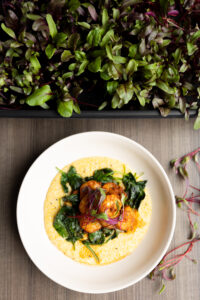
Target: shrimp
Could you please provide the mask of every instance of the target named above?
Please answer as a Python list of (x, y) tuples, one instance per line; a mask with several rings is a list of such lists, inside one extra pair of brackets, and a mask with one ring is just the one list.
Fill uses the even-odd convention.
[(102, 226), (103, 227), (107, 227), (105, 228), (111, 229), (115, 228), (115, 226), (108, 223), (104, 220), (100, 220), (100, 222)]
[(122, 204), (118, 196), (113, 194), (109, 195), (107, 195), (105, 199), (101, 204), (99, 208), (100, 213), (106, 213), (108, 217), (113, 218), (117, 218), (115, 217), (119, 216), (121, 207), (122, 207)]
[(126, 192), (125, 194), (124, 189), (123, 187), (112, 182), (110, 182), (105, 184), (104, 184), (102, 188), (105, 190), (106, 194), (113, 194), (118, 195), (121, 199), (121, 194), (124, 193), (126, 197)]
[(83, 197), (82, 198), (79, 204), (79, 211), (83, 214), (84, 214), (88, 211), (89, 207), (88, 195), (87, 194)]
[(80, 221), (80, 227), (84, 230), (89, 233), (92, 233), (99, 230), (102, 227), (99, 221), (94, 218), (83, 215), (80, 218), (79, 223)]
[(80, 198), (82, 198), (87, 194), (88, 190), (88, 188), (92, 189), (93, 190), (97, 189), (101, 187), (101, 183), (98, 182), (94, 180), (89, 180), (91, 181), (85, 182), (85, 183), (81, 185), (80, 190)]
[(130, 231), (134, 231), (138, 225), (139, 214), (137, 210), (135, 209), (133, 209), (129, 206), (125, 206), (123, 216), (123, 220), (119, 221), (116, 226), (119, 229), (127, 232)]

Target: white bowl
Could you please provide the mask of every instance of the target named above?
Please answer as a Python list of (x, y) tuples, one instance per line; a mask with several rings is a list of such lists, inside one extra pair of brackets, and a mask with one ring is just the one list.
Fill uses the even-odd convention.
[[(34, 263), (44, 274), (57, 283), (65, 287), (76, 291), (88, 293), (105, 293), (115, 291), (129, 286), (137, 282), (149, 274), (160, 261), (167, 250), (173, 236), (175, 225), (176, 213), (173, 190), (166, 174), (162, 167), (152, 154), (143, 147), (134, 141), (123, 136), (106, 132), (86, 132), (67, 137), (51, 146), (39, 156), (29, 169), (24, 179), (19, 192), (17, 207), (17, 222), (20, 236), (23, 244), (28, 254)], [(67, 257), (56, 248), (49, 240), (45, 231), (43, 210), (44, 202), (49, 185), (57, 172), (55, 168), (56, 166), (61, 168), (77, 159), (91, 156), (105, 156), (118, 159), (127, 164), (130, 168), (138, 173), (144, 172), (144, 178), (148, 180), (147, 188), (150, 193), (152, 201), (152, 216), (150, 226), (144, 238), (137, 248), (133, 252), (133, 253), (120, 261), (106, 266), (91, 266), (80, 264)]]

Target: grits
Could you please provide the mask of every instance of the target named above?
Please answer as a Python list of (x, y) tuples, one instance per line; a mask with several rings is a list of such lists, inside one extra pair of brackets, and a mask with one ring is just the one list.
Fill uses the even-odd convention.
[[(53, 225), (54, 218), (60, 208), (59, 201), (58, 199), (65, 195), (64, 194), (60, 181), (61, 174), (59, 172), (53, 180), (48, 190), (44, 206), (44, 223), (47, 234), (52, 243), (67, 256), (78, 262), (93, 265), (99, 265), (109, 264), (119, 260), (131, 253), (138, 245), (140, 243), (146, 232), (150, 223), (151, 213), (152, 209), (150, 196), (146, 192), (146, 196), (139, 207), (139, 211), (141, 218), (139, 225), (135, 232), (124, 233), (120, 233), (118, 237), (102, 245), (91, 245), (98, 256), (100, 260), (99, 264), (96, 261), (89, 250), (79, 241), (76, 242), (74, 251), (72, 243), (63, 239), (54, 228)], [(121, 162), (117, 160), (105, 157), (92, 157), (88, 158), (84, 158), (76, 161), (71, 164), (64, 167), (63, 170), (67, 171), (72, 164), (82, 177), (91, 176), (95, 170), (103, 168), (111, 168), (115, 171), (115, 176), (120, 176), (120, 173), (124, 173), (124, 167), (126, 172), (131, 170)]]

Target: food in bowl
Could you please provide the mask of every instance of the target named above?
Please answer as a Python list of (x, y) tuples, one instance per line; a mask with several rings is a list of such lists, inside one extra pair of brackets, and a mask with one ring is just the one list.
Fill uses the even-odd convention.
[(128, 166), (118, 160), (105, 157), (91, 157), (80, 159), (66, 166), (60, 170), (53, 180), (48, 190), (44, 205), (44, 221), (47, 234), (52, 243), (67, 256), (78, 262), (93, 265), (100, 265), (109, 264), (119, 260), (125, 257), (135, 249), (141, 241), (146, 233), (150, 223), (152, 207), (151, 200), (146, 188), (147, 180), (141, 180), (136, 173), (132, 173)]

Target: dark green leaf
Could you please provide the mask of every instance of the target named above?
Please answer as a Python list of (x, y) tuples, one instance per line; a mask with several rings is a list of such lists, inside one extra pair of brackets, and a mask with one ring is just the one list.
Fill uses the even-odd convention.
[(125, 190), (128, 195), (128, 198), (125, 203), (133, 208), (138, 209), (141, 203), (141, 202), (145, 197), (145, 193), (144, 189), (147, 182), (148, 181), (136, 181), (136, 180), (132, 173), (129, 172), (123, 176), (122, 181), (125, 187)]
[(73, 56), (70, 50), (64, 50), (62, 54), (61, 55), (61, 60), (62, 62), (66, 62), (72, 58)]
[(101, 70), (101, 57), (98, 57), (88, 65), (88, 68), (90, 72), (94, 72), (95, 73)]
[(88, 235), (88, 237), (90, 244), (94, 244), (99, 245), (103, 244), (105, 240), (105, 237), (102, 231), (100, 230), (92, 233), (90, 233)]
[(94, 180), (98, 182), (100, 182), (104, 184), (105, 183), (114, 181), (113, 173), (114, 175), (114, 173), (112, 169), (108, 168), (104, 168), (102, 169), (96, 170), (93, 175), (94, 176), (88, 177), (85, 178), (86, 181), (90, 180)]
[(65, 193), (68, 193), (68, 190), (67, 183), (71, 186), (72, 190), (76, 190), (82, 185), (83, 181), (82, 177), (77, 173), (75, 168), (72, 166), (71, 166), (68, 171), (69, 172), (65, 172), (61, 170), (59, 170), (61, 174), (61, 184)]
[(78, 220), (74, 217), (75, 213), (72, 207), (68, 206), (62, 206), (56, 216), (55, 216), (53, 225), (56, 230), (62, 237), (68, 241), (72, 242), (73, 244), (78, 240), (79, 240), (83, 237), (81, 228), (80, 227)]

